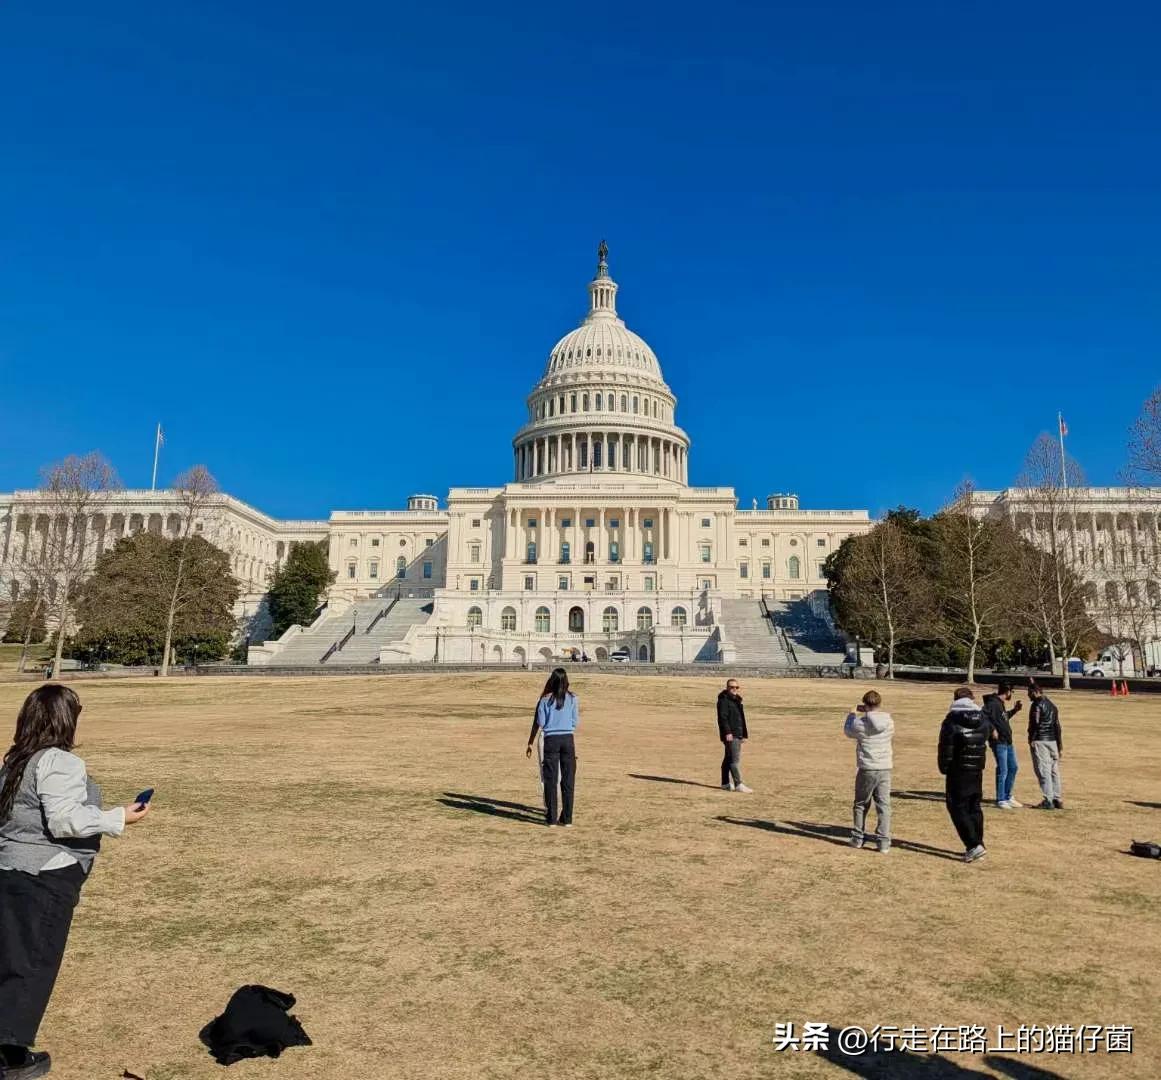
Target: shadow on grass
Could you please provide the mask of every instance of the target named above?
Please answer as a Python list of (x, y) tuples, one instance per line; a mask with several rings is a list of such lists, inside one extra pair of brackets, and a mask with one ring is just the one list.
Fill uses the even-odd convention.
[(945, 793), (934, 791), (921, 791), (900, 790), (896, 791), (892, 791), (892, 798), (897, 798), (907, 800), (930, 801), (937, 801), (941, 803), (945, 802)]
[[(727, 823), (755, 828), (787, 835), (815, 839), (841, 847), (849, 847), (850, 827), (808, 822), (778, 822), (755, 819), (742, 819), (719, 815), (717, 820)], [(958, 862), (962, 862), (962, 855), (956, 852), (934, 847), (922, 843), (892, 838), (891, 848)], [(873, 835), (868, 834), (868, 846), (873, 847), (875, 841)]]
[[(838, 1047), (839, 1029), (833, 1026), (827, 1028), (829, 1036), (827, 1049), (814, 1050), (816, 1055), (854, 1075), (871, 1080), (976, 1080), (984, 1080), (994, 1074), (962, 1065), (945, 1055), (916, 1053), (908, 1050), (872, 1051), (856, 1056), (847, 1055)], [(1015, 1080), (1066, 1080), (1061, 1074), (1005, 1056), (990, 1054), (979, 1059), (982, 1065)]]
[(654, 782), (701, 787), (716, 790), (722, 790), (719, 785), (714, 785), (692, 780), (663, 776), (629, 773), (630, 778)]
[(1161, 803), (1154, 802), (1126, 800), (1127, 804), (1147, 809), (1161, 809)]
[(545, 820), (545, 811), (543, 807), (536, 807), (525, 804), (481, 796), (452, 792), (445, 792), (444, 797), (437, 800), (441, 804), (453, 809), (470, 811), (532, 824), (543, 825)]

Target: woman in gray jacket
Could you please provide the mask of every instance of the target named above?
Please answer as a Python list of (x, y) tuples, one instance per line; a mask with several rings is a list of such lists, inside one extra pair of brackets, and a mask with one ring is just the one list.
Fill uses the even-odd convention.
[(873, 799), (877, 814), (876, 837), (880, 854), (888, 852), (891, 844), (890, 821), (891, 817), (890, 802), (894, 724), (890, 714), (881, 710), (881, 695), (872, 689), (864, 695), (862, 701), (847, 717), (844, 726), (844, 734), (856, 741), (856, 756), (857, 768), (853, 809), (853, 825), (850, 843), (853, 848), (863, 848), (866, 814)]
[(28, 1080), (46, 1075), (52, 1067), (48, 1053), (31, 1051), (62, 961), (75, 906), (98, 851), (101, 835), (119, 836), (127, 825), (141, 820), (149, 811), (149, 805), (132, 804), (103, 812), (99, 787), (88, 777), (84, 762), (72, 752), (81, 705), (75, 691), (57, 683), (37, 688), (28, 696), (18, 715), (14, 740), (0, 767), (0, 1076), (5, 1080)]

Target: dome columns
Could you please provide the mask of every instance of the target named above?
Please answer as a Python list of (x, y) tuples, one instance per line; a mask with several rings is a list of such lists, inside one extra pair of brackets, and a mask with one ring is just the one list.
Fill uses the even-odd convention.
[(625, 473), (658, 477), (682, 484), (688, 484), (688, 454), (686, 445), (670, 437), (646, 432), (612, 431), (596, 428), (582, 431), (573, 430), (530, 436), (515, 446), (515, 478), (518, 483), (550, 476), (597, 472), (606, 473)]

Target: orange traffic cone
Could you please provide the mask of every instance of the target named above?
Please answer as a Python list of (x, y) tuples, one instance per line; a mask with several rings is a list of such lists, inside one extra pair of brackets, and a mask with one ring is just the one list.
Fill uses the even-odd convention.
[(1130, 692), (1127, 680), (1122, 682), (1122, 696), (1130, 696)]
[(1116, 680), (1112, 680), (1110, 687), (1110, 696), (1116, 697), (1119, 696), (1119, 689)]

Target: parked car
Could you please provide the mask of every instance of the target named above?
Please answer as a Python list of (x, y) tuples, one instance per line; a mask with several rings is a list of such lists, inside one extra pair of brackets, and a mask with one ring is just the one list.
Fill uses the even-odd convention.
[(614, 650), (610, 655), (610, 660), (615, 663), (628, 663), (631, 659), (631, 653), (629, 647), (623, 646)]

